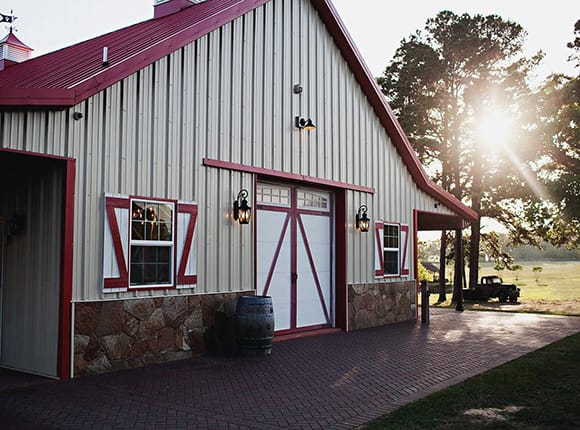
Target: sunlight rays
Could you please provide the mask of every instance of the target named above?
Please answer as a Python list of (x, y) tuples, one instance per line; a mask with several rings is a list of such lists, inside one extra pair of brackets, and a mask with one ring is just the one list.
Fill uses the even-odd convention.
[(507, 144), (501, 148), (510, 160), (512, 165), (517, 169), (522, 178), (530, 188), (536, 197), (543, 199), (545, 201), (550, 201), (549, 196), (543, 186), (538, 180), (534, 171), (532, 171), (530, 167), (520, 160), (518, 156), (514, 152)]

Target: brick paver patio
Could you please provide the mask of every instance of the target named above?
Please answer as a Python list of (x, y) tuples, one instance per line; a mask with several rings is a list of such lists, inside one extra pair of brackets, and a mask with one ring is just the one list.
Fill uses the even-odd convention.
[(0, 392), (0, 428), (31, 429), (351, 429), (400, 406), (514, 359), (562, 338), (580, 331), (580, 318), (508, 313), (434, 310), (428, 327), (416, 321), (349, 333), (343, 332), (276, 342), (271, 357), (204, 357), (157, 366), (61, 382), (52, 382), (17, 388), (6, 386)]

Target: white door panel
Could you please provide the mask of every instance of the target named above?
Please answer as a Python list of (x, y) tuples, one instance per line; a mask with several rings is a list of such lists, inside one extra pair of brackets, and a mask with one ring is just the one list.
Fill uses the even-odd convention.
[(331, 281), (330, 272), (331, 252), (330, 217), (324, 216), (302, 214), (300, 234), (298, 234), (298, 246), (297, 261), (298, 275), (297, 304), (300, 311), (297, 316), (298, 327), (313, 325), (327, 324), (331, 315), (329, 306), (330, 302)]
[[(286, 222), (288, 216), (285, 212), (269, 211), (260, 211), (258, 216), (257, 249), (257, 278), (258, 294), (271, 296), (274, 305), (275, 329), (280, 330), (289, 329), (291, 322), (291, 243), (289, 228)], [(275, 256), (280, 244), (279, 254)], [(271, 279), (267, 278), (272, 274)]]
[(333, 324), (333, 281), (332, 222), (330, 200), (330, 194), (325, 192), (300, 191), (286, 187), (267, 184), (259, 184), (258, 189), (263, 191), (258, 195), (257, 226), (257, 293), (271, 296), (274, 304), (276, 331), (316, 326), (324, 326)]

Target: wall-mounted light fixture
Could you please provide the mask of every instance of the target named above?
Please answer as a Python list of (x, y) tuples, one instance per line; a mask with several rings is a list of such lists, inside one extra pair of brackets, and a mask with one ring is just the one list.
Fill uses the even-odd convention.
[(295, 127), (301, 129), (310, 130), (314, 130), (317, 128), (316, 126), (310, 118), (306, 119), (298, 117), (297, 115), (295, 118)]
[(248, 196), (248, 190), (242, 189), (239, 193), (236, 199), (233, 204), (233, 214), (234, 220), (238, 221), (241, 224), (248, 224), (250, 220), (251, 216), (251, 208), (248, 204), (247, 198)]
[(367, 215), (367, 210), (368, 210), (366, 205), (361, 205), (358, 210), (357, 214), (356, 215), (356, 227), (359, 231), (364, 232), (368, 232), (370, 225), (370, 220)]
[(78, 111), (74, 111), (72, 116), (75, 121), (77, 121), (83, 118), (83, 113)]

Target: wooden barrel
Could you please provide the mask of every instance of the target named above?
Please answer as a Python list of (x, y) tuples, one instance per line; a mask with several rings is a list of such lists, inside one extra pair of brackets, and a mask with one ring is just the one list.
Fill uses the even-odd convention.
[(236, 342), (239, 353), (243, 355), (267, 355), (271, 354), (274, 330), (274, 317), (272, 299), (268, 296), (240, 296), (237, 301), (235, 316), (235, 324)]

